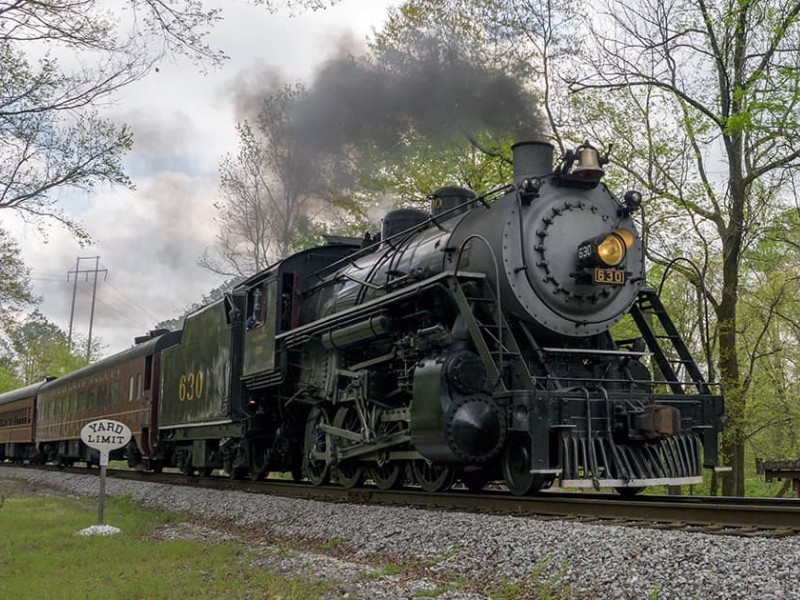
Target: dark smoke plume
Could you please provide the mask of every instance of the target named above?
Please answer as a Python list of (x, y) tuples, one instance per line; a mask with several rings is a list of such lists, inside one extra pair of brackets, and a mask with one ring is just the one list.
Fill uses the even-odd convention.
[(237, 122), (245, 120), (252, 122), (256, 121), (266, 98), (271, 96), (285, 84), (283, 77), (274, 67), (264, 64), (260, 64), (249, 70), (240, 72), (232, 83), (230, 89), (225, 95), (231, 97)]
[(412, 48), (383, 55), (379, 58), (340, 56), (324, 63), (309, 87), (286, 85), (273, 69), (260, 68), (240, 76), (231, 89), (237, 116), (257, 127), (268, 151), (272, 165), (284, 185), (293, 189), (314, 188), (319, 178), (332, 189), (341, 191), (351, 186), (362, 173), (369, 172), (373, 158), (379, 165), (382, 155), (402, 152), (420, 138), (445, 145), (463, 142), (465, 135), (474, 141), (480, 133), (519, 140), (540, 138), (544, 130), (533, 96), (508, 75), (470, 62), (462, 52), (438, 39), (422, 38)]
[(491, 71), (469, 62), (452, 50), (444, 50), (435, 43), (420, 44), (421, 50), (413, 61), (407, 55), (395, 64), (377, 64), (362, 58), (338, 58), (325, 63), (308, 91), (308, 95), (298, 103), (293, 117), (296, 139), (302, 146), (333, 154), (350, 145), (372, 143), (382, 150), (394, 150), (411, 131), (441, 140), (467, 133), (489, 132), (498, 136), (509, 135), (519, 139), (535, 136), (543, 130), (534, 106), (534, 98), (508, 75)]

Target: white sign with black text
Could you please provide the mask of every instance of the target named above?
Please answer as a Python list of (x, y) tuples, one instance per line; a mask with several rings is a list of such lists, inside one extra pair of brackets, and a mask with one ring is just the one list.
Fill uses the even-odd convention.
[(131, 440), (131, 432), (129, 427), (123, 423), (109, 419), (99, 419), (86, 424), (81, 431), (81, 439), (88, 446), (100, 451), (100, 485), (98, 519), (98, 525), (103, 525), (106, 478), (106, 470), (109, 460), (109, 453), (113, 450), (124, 447)]
[(84, 426), (81, 431), (81, 438), (84, 443), (91, 448), (97, 449), (100, 453), (100, 466), (108, 466), (108, 458), (111, 451), (125, 446), (131, 440), (131, 432), (128, 426), (123, 423), (109, 419), (100, 419), (89, 423)]

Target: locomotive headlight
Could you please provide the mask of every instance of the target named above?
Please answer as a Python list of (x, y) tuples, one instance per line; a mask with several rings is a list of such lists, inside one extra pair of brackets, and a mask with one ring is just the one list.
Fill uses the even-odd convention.
[(635, 237), (634, 233), (627, 229), (619, 228), (614, 231), (614, 233), (623, 239), (626, 249), (626, 250), (631, 248), (635, 242)]
[(597, 246), (597, 258), (605, 265), (611, 267), (619, 265), (624, 259), (626, 254), (627, 248), (623, 237), (614, 232), (605, 237)]
[(631, 230), (619, 228), (611, 232), (589, 239), (579, 244), (577, 255), (579, 267), (594, 267), (607, 268), (619, 266), (624, 260), (628, 251), (635, 244), (636, 236)]

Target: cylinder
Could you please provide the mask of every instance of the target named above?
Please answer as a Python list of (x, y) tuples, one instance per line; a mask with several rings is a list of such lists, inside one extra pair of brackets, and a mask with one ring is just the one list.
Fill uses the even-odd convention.
[(389, 318), (384, 315), (378, 315), (363, 321), (322, 334), (321, 341), (324, 348), (328, 350), (338, 349), (342, 349), (357, 343), (376, 338), (389, 333), (391, 329), (391, 324)]
[(524, 177), (539, 176), (544, 176), (552, 173), (553, 167), (553, 158), (554, 148), (550, 143), (539, 141), (524, 141), (515, 143), (512, 147), (513, 159), (514, 181), (517, 185)]

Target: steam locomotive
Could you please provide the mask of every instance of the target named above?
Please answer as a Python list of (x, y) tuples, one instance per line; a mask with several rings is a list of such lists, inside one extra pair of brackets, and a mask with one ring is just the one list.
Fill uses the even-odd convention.
[[(514, 144), (514, 181), (480, 196), (463, 187), (444, 187), (432, 194), (430, 212), (406, 207), (388, 212), (375, 239), (329, 238), (327, 244), (293, 254), (242, 282), (228, 296), (188, 316), (181, 331), (151, 337), (133, 348), (60, 379), (0, 395), (0, 458), (68, 463), (97, 458), (78, 439), (83, 424), (102, 415), (128, 423), (135, 435), (121, 454), (133, 466), (157, 470), (170, 466), (201, 475), (222, 468), (233, 477), (263, 478), (269, 471), (284, 471), (319, 486), (332, 479), (349, 488), (370, 481), (382, 490), (413, 483), (428, 491), (442, 491), (459, 481), (474, 490), (501, 479), (515, 495), (534, 493), (548, 486), (613, 488), (630, 495), (648, 486), (700, 483), (703, 467), (716, 467), (724, 404), (717, 385), (707, 382), (654, 290), (645, 287), (643, 242), (633, 218), (642, 196), (631, 190), (619, 198), (601, 182), (603, 158), (588, 142), (565, 154), (554, 170), (552, 145), (539, 141)], [(28, 421), (16, 424), (16, 437), (4, 436), (3, 413), (24, 405)], [(610, 330), (629, 314), (625, 327), (636, 335), (616, 340)]]

